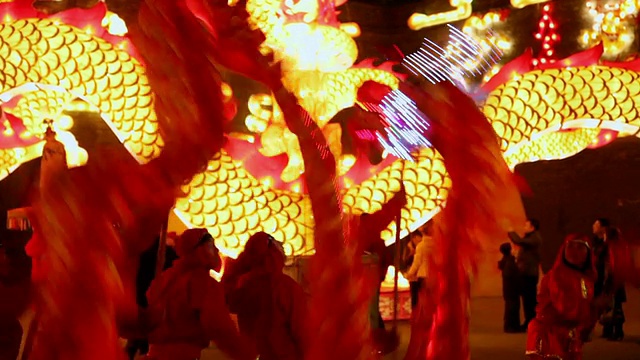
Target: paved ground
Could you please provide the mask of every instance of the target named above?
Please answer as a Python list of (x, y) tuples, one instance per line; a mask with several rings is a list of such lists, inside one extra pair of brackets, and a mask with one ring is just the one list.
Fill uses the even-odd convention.
[[(502, 333), (501, 328), (503, 306), (501, 298), (477, 298), (472, 301), (472, 322), (470, 339), (472, 351), (472, 360), (516, 360), (524, 358), (524, 347), (526, 336), (522, 334), (512, 335)], [(584, 360), (640, 360), (640, 293), (634, 290), (629, 292), (629, 301), (625, 306), (627, 321), (625, 325), (626, 339), (622, 342), (611, 342), (601, 339), (596, 339), (586, 346)], [(402, 343), (398, 352), (385, 357), (389, 360), (402, 360), (409, 337), (409, 325), (405, 323), (400, 325)], [(212, 348), (204, 353), (203, 360), (221, 360), (225, 358)]]

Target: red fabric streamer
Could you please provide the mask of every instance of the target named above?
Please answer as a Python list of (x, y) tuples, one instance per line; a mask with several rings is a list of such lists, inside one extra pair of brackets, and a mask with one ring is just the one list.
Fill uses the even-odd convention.
[(224, 115), (219, 74), (210, 60), (213, 39), (183, 3), (163, 0), (146, 2), (141, 5), (138, 24), (129, 24), (131, 39), (147, 66), (147, 75), (154, 92), (155, 105), (161, 135), (165, 144), (162, 154), (147, 165), (130, 164), (112, 156), (94, 157), (86, 167), (60, 174), (34, 201), (34, 229), (42, 241), (34, 242), (40, 268), (47, 271), (47, 277), (37, 282), (39, 325), (31, 360), (81, 359), (114, 360), (124, 356), (117, 342), (116, 320), (135, 316), (133, 297), (125, 293), (126, 284), (122, 282), (125, 254), (131, 256), (148, 246), (145, 239), (153, 239), (174, 202), (179, 187), (202, 169), (222, 145)]
[[(450, 83), (430, 84), (421, 82), (420, 87), (404, 82), (400, 89), (415, 100), (420, 110), (431, 119), (432, 144), (441, 153), (452, 183), (446, 205), (435, 225), (435, 251), (434, 258), (438, 260), (433, 265), (437, 278), (433, 290), (433, 299), (436, 305), (427, 350), (427, 360), (465, 360), (470, 358), (468, 339), (468, 310), (470, 291), (469, 273), (474, 272), (482, 245), (489, 245), (503, 237), (509, 226), (520, 227), (525, 221), (524, 209), (513, 177), (502, 157), (497, 137), (490, 124), (471, 99)], [(431, 320), (427, 312), (424, 318), (416, 321), (427, 322)]]
[(310, 336), (311, 342), (306, 359), (313, 360), (335, 359), (339, 360), (370, 359), (374, 353), (368, 316), (368, 303), (371, 299), (365, 274), (356, 242), (347, 242), (342, 214), (341, 198), (335, 175), (335, 160), (329, 150), (326, 140), (318, 127), (298, 104), (294, 96), (282, 88), (276, 92), (276, 99), (280, 105), (288, 127), (299, 138), (306, 171), (305, 177), (312, 204), (312, 210), (316, 224), (314, 233), (316, 254), (312, 261), (310, 273), (312, 297), (310, 304), (310, 328), (313, 332)]

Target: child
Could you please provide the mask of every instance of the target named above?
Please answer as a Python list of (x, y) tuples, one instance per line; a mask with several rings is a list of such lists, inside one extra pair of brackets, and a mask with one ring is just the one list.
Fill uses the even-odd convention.
[(498, 262), (498, 267), (502, 273), (503, 298), (505, 303), (504, 314), (504, 323), (503, 328), (505, 333), (516, 333), (522, 331), (520, 324), (520, 303), (519, 280), (519, 274), (515, 258), (512, 254), (512, 248), (510, 243), (503, 243), (500, 247), (500, 251), (503, 255), (502, 259)]
[(592, 253), (591, 246), (587, 237), (582, 235), (568, 235), (553, 267), (542, 280), (538, 297), (537, 317), (529, 324), (526, 351), (528, 358), (533, 360), (554, 358), (568, 360), (581, 360), (583, 343), (595, 322), (596, 312), (594, 297), (594, 285), (596, 274), (592, 261)]

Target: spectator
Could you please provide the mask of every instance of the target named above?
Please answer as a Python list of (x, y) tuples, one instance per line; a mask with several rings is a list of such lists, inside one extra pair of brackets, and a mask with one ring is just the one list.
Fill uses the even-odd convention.
[(527, 329), (529, 323), (536, 315), (536, 303), (537, 286), (539, 279), (540, 256), (539, 252), (539, 248), (542, 242), (542, 239), (539, 232), (539, 222), (534, 219), (528, 219), (525, 224), (525, 233), (523, 237), (513, 231), (508, 233), (510, 240), (518, 247), (518, 251), (516, 261), (520, 275), (520, 285), (521, 295), (524, 311), (525, 321), (521, 328)]
[(504, 320), (503, 329), (505, 333), (513, 333), (522, 332), (520, 320), (520, 300), (519, 277), (519, 273), (516, 262), (516, 258), (512, 254), (512, 248), (510, 243), (503, 243), (500, 247), (500, 251), (503, 256), (498, 263), (498, 267), (502, 274), (502, 279), (503, 297), (505, 305), (504, 312)]

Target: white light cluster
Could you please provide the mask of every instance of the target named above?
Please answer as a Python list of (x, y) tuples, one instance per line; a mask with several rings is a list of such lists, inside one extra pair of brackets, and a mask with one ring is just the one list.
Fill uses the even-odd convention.
[(389, 125), (386, 129), (386, 135), (377, 134), (378, 139), (384, 148), (391, 154), (399, 158), (412, 161), (413, 159), (411, 152), (418, 148), (432, 146), (426, 136), (429, 126), (428, 119), (417, 107), (416, 103), (399, 90), (395, 90), (388, 94), (382, 101), (381, 107), (383, 114)]
[(629, 50), (635, 39), (636, 23), (636, 18), (638, 14), (639, 0), (618, 0), (598, 4), (592, 1), (586, 3), (586, 10), (593, 20), (592, 29), (583, 31), (580, 36), (580, 40), (583, 46), (590, 47), (600, 42), (604, 44), (604, 58), (615, 59), (626, 51)]
[(513, 42), (501, 30), (505, 22), (503, 16), (498, 12), (492, 11), (482, 15), (474, 15), (466, 20), (462, 28), (462, 32), (474, 39), (482, 47), (483, 51), (488, 52), (492, 51), (494, 47), (498, 49), (503, 53), (508, 53), (512, 50)]

